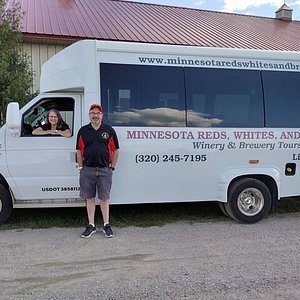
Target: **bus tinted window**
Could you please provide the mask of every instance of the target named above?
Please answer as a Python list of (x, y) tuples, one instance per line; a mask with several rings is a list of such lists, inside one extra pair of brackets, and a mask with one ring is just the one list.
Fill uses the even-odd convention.
[(107, 120), (113, 126), (148, 126), (181, 127), (185, 126), (194, 127), (238, 127), (253, 128), (264, 127), (263, 95), (262, 91), (261, 76), (259, 71), (220, 69), (186, 68), (172, 67), (127, 65), (115, 64), (101, 64), (100, 70), (101, 78), (101, 95)]
[(263, 102), (261, 80), (259, 71), (215, 69), (185, 68), (187, 99), (187, 125), (199, 127), (263, 127)]
[(266, 127), (285, 128), (293, 128), (300, 127), (300, 120), (299, 116), (300, 106), (300, 73), (292, 72), (281, 72), (263, 71), (262, 74), (265, 97), (266, 121)]
[(105, 112), (105, 117), (111, 125), (119, 126), (158, 126), (179, 127), (186, 126), (185, 118), (184, 83), (183, 68), (169, 67), (162, 67), (110, 64), (100, 64), (101, 96)]

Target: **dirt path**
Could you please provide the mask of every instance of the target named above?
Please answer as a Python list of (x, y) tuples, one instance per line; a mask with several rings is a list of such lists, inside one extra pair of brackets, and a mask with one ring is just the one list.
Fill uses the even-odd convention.
[(87, 239), (80, 239), (81, 228), (72, 229), (60, 228), (32, 230), (17, 230), (0, 231), (0, 299), (214, 299), (300, 299), (300, 213), (275, 215), (253, 225), (241, 225), (227, 219), (193, 224), (177, 223), (160, 227), (140, 228), (133, 227), (123, 228), (115, 228), (115, 238), (106, 240), (100, 232)]

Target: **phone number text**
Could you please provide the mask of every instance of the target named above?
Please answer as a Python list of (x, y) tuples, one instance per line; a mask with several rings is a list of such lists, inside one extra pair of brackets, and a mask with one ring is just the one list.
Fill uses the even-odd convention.
[(206, 160), (206, 154), (154, 154), (137, 154), (135, 157), (135, 161), (137, 164), (142, 163), (158, 163), (162, 162), (164, 163), (168, 162), (172, 163), (189, 162), (198, 163), (207, 161)]

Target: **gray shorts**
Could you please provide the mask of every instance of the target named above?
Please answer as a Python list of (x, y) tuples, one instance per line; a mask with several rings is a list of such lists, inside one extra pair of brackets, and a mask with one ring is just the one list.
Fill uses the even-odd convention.
[(112, 182), (112, 170), (107, 167), (103, 168), (89, 167), (85, 166), (81, 169), (79, 178), (80, 188), (80, 197), (85, 198), (95, 198), (98, 192), (98, 198), (105, 201), (110, 199), (110, 193)]

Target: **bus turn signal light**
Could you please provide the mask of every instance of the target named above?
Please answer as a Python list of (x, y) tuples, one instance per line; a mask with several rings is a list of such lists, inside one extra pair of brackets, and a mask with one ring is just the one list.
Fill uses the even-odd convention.
[(249, 160), (249, 164), (258, 164), (259, 162), (259, 160), (253, 159), (254, 160)]

